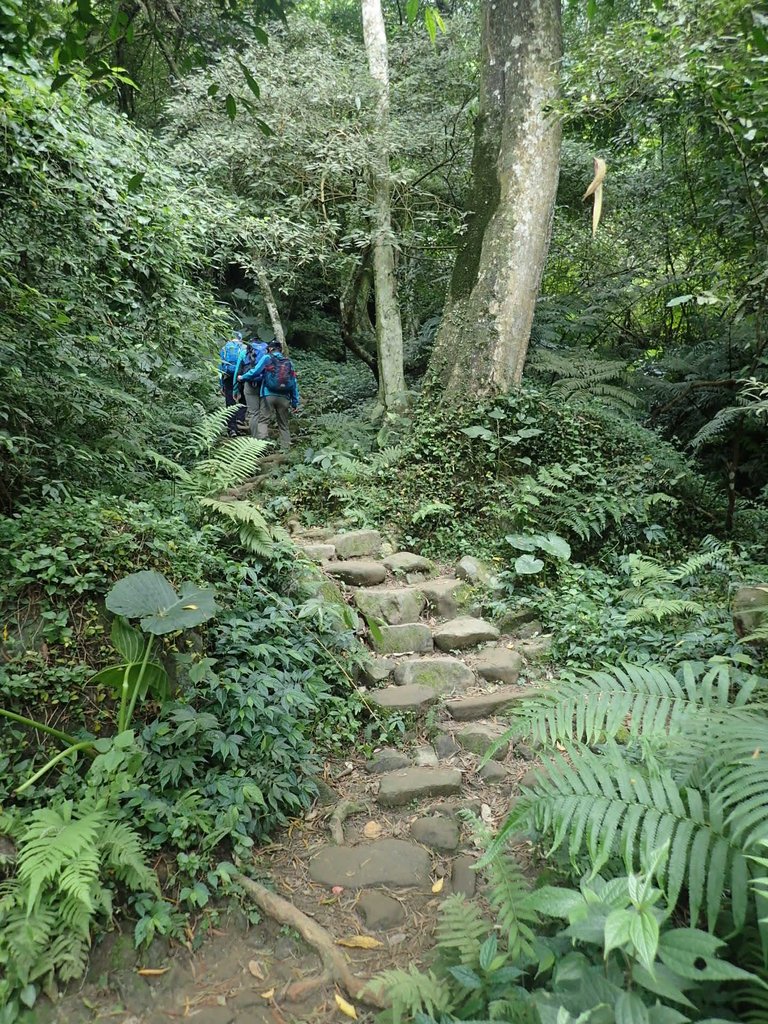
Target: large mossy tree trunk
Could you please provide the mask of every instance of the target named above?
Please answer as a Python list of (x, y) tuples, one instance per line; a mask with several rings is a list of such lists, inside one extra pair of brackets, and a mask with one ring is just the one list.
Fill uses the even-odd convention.
[(473, 154), (473, 195), (465, 239), (456, 261), (443, 318), (428, 369), (429, 386), (449, 397), (505, 392), (521, 380), (540, 283), (548, 249), (559, 172), (560, 130), (557, 118), (550, 110), (557, 96), (561, 42), (560, 0), (482, 0), (481, 69), (480, 98)]
[(376, 116), (376, 132), (372, 140), (370, 171), (372, 198), (372, 236), (377, 355), (380, 403), (387, 412), (401, 412), (408, 404), (404, 378), (402, 325), (397, 295), (394, 240), (391, 218), (391, 185), (388, 147), (389, 107), (389, 71), (386, 33), (380, 0), (362, 0), (363, 34), (370, 72), (377, 87)]

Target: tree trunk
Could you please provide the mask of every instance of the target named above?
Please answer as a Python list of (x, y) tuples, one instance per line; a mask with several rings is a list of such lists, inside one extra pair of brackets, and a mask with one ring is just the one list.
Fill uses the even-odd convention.
[(373, 337), (373, 348), (375, 344), (374, 332), (365, 308), (367, 301), (370, 258), (370, 249), (366, 249), (348, 284), (340, 298), (340, 330), (342, 341), (345, 347), (369, 366), (378, 385), (379, 381), (378, 360), (366, 343), (369, 337)]
[(278, 309), (268, 278), (264, 269), (259, 266), (256, 271), (258, 281), (276, 339), (282, 346), (284, 354), (288, 353), (287, 345), (283, 328)]
[(548, 110), (557, 97), (558, 63), (561, 56), (560, 0), (481, 0), (482, 38), (480, 98), (473, 154), (473, 202), (464, 243), (455, 265), (443, 319), (428, 370), (429, 385), (451, 396), (505, 392), (521, 381), (539, 287), (548, 249), (559, 170), (560, 128), (556, 116)]
[(362, 0), (363, 31), (370, 72), (378, 87), (375, 136), (371, 141), (372, 237), (376, 322), (375, 326), (378, 358), (380, 403), (386, 411), (401, 411), (407, 404), (403, 365), (403, 341), (395, 272), (394, 243), (391, 220), (391, 185), (387, 137), (389, 118), (389, 75), (386, 33), (380, 0)]

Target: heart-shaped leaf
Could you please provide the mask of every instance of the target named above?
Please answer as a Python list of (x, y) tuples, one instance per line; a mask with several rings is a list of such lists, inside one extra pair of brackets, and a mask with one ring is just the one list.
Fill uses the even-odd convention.
[(180, 597), (163, 575), (154, 571), (142, 571), (118, 581), (106, 597), (106, 605), (109, 610), (129, 618), (139, 617), (142, 630), (158, 635), (194, 627), (211, 618), (217, 610), (213, 591), (201, 589), (192, 584), (184, 584)]
[(544, 565), (543, 561), (528, 554), (524, 554), (517, 559), (514, 564), (515, 571), (521, 575), (532, 575), (540, 572)]
[(141, 619), (141, 626), (145, 631), (158, 635), (180, 630), (192, 628), (206, 621), (215, 615), (218, 610), (212, 590), (205, 590), (186, 583), (182, 589), (180, 598), (171, 605)]

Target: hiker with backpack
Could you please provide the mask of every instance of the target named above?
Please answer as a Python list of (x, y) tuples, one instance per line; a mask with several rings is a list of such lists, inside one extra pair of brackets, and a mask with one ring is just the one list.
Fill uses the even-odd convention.
[(245, 348), (240, 332), (233, 332), (233, 337), (220, 349), (220, 361), (219, 370), (221, 391), (225, 399), (226, 408), (233, 406), (239, 406), (227, 419), (227, 432), (230, 437), (238, 436), (238, 423), (244, 423), (246, 412), (245, 406), (240, 404), (236, 395), (236, 386), (238, 367)]
[(280, 448), (287, 452), (291, 442), (289, 425), (290, 411), (298, 408), (300, 399), (297, 377), (291, 360), (283, 354), (281, 343), (275, 340), (268, 343), (267, 352), (252, 368), (241, 375), (240, 380), (244, 386), (251, 382), (260, 382), (260, 402), (255, 436), (260, 439), (267, 439), (270, 421), (274, 418), (277, 424)]
[(255, 438), (260, 402), (261, 379), (256, 377), (243, 380), (243, 376), (255, 367), (262, 357), (266, 355), (268, 346), (256, 336), (250, 341), (242, 352), (235, 370), (235, 393), (243, 398), (248, 412), (250, 431)]

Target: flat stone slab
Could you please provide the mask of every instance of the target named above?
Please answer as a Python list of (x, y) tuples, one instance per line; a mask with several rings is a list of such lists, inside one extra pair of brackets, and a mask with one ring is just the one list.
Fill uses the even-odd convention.
[(382, 806), (391, 807), (404, 806), (412, 800), (432, 796), (451, 796), (461, 791), (462, 775), (458, 769), (413, 767), (385, 775), (381, 779), (377, 802)]
[(378, 654), (385, 655), (401, 653), (414, 653), (427, 652), (433, 649), (432, 635), (428, 626), (420, 623), (408, 623), (399, 625), (383, 625), (371, 639), (373, 648)]
[(362, 888), (376, 886), (389, 886), (429, 888), (431, 861), (428, 853), (416, 844), (396, 839), (386, 839), (353, 847), (330, 844), (321, 848), (309, 861), (309, 874), (313, 881), (332, 887), (338, 885), (348, 888)]
[(450, 714), (454, 719), (463, 721), (474, 720), (486, 717), (491, 717), (516, 702), (532, 698), (539, 695), (538, 690), (519, 687), (508, 686), (500, 688), (491, 693), (447, 701), (445, 706)]
[(394, 710), (411, 711), (419, 711), (436, 702), (439, 696), (437, 692), (429, 687), (413, 685), (400, 687), (394, 686), (375, 691), (369, 694), (367, 698), (370, 702), (380, 707)]
[(388, 895), (374, 890), (362, 893), (356, 904), (356, 909), (363, 918), (367, 928), (373, 930), (391, 928), (403, 922), (405, 918), (405, 912), (399, 901)]
[(445, 852), (451, 852), (457, 850), (459, 843), (459, 828), (456, 822), (446, 817), (436, 816), (418, 819), (412, 823), (410, 830), (411, 835), (416, 841), (438, 851)]
[(473, 869), (477, 858), (470, 856), (462, 856), (456, 858), (453, 864), (451, 883), (452, 891), (463, 895), (468, 898), (472, 898), (475, 894), (477, 883), (477, 872)]
[(478, 772), (479, 776), (486, 782), (490, 784), (500, 783), (508, 780), (509, 774), (507, 770), (504, 766), (499, 764), (494, 761), (488, 761)]
[(363, 614), (387, 624), (394, 625), (418, 622), (427, 600), (419, 589), (411, 588), (393, 588), (376, 590), (360, 589), (355, 593), (354, 603)]
[(471, 556), (464, 556), (456, 566), (455, 571), (457, 578), (468, 581), (473, 584), (483, 584), (487, 582), (491, 576), (491, 572), (485, 564), (480, 560)]
[[(502, 731), (483, 724), (473, 724), (460, 729), (455, 735), (456, 739), (464, 749), (481, 756), (485, 754), (501, 737)], [(509, 742), (504, 742), (492, 756), (494, 760), (503, 761), (509, 751)]]
[(338, 559), (352, 559), (364, 556), (377, 556), (381, 550), (382, 538), (380, 532), (373, 530), (358, 530), (344, 533), (338, 533), (329, 538), (327, 542), (334, 545)]
[(417, 767), (438, 767), (438, 757), (436, 752), (432, 745), (427, 744), (416, 747), (413, 753), (413, 764)]
[(512, 684), (516, 682), (523, 665), (523, 660), (519, 652), (502, 647), (484, 649), (474, 662), (474, 667), (479, 676), (488, 681)]
[(375, 686), (389, 679), (393, 672), (396, 666), (395, 662), (385, 658), (372, 658), (361, 667), (361, 676), (366, 685)]
[(403, 661), (396, 665), (394, 672), (394, 681), (399, 685), (410, 685), (415, 684), (429, 686), (442, 693), (453, 691), (462, 691), (475, 683), (475, 677), (471, 669), (460, 660), (448, 657), (438, 657)]
[(411, 763), (410, 758), (400, 751), (390, 748), (385, 748), (375, 753), (370, 761), (366, 763), (366, 771), (372, 774), (381, 774), (408, 767)]
[(323, 562), (323, 569), (329, 575), (351, 585), (360, 586), (370, 586), (383, 582), (386, 577), (386, 572), (382, 563), (363, 559), (340, 562)]
[(433, 635), (435, 646), (444, 651), (468, 649), (486, 641), (495, 640), (500, 636), (499, 630), (495, 626), (483, 619), (466, 616), (453, 619), (439, 626), (434, 630)]
[(319, 543), (317, 544), (301, 544), (302, 549), (307, 556), (314, 561), (321, 563), (325, 561), (331, 561), (335, 559), (336, 555), (335, 547), (330, 544)]
[(432, 571), (433, 567), (433, 563), (428, 559), (416, 554), (409, 552), (398, 552), (384, 559), (384, 563), (389, 570), (393, 572), (406, 573), (428, 573)]
[(442, 578), (420, 583), (419, 588), (438, 617), (448, 619), (455, 617), (461, 608), (465, 607), (471, 599), (471, 593), (470, 588), (466, 582), (459, 579)]

